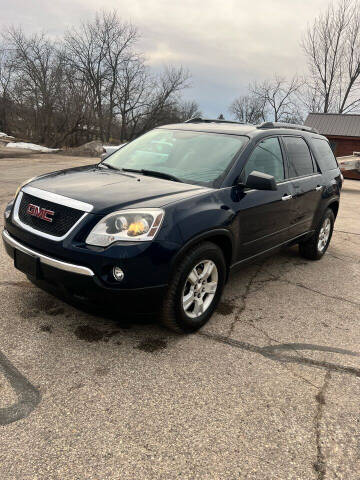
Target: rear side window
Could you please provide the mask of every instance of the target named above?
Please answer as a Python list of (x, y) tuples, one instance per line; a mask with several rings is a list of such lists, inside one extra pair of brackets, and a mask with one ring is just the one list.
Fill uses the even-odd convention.
[(289, 178), (304, 176), (313, 174), (314, 170), (312, 158), (307, 144), (302, 138), (298, 137), (283, 137), (286, 148), (288, 154), (289, 166)]
[(312, 143), (315, 151), (316, 157), (323, 166), (328, 170), (339, 168), (338, 167), (336, 160), (332, 150), (329, 144), (326, 140), (320, 139), (312, 139)]

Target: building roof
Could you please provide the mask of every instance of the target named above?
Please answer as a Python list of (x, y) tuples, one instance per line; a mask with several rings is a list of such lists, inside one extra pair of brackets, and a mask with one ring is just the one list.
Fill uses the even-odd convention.
[(311, 127), (316, 128), (320, 134), (327, 136), (337, 136), (360, 137), (360, 115), (348, 114), (319, 113), (310, 113), (305, 121), (305, 125)]

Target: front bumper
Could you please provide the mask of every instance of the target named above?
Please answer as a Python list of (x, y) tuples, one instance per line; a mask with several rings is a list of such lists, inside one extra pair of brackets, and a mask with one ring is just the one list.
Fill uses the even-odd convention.
[(39, 266), (36, 277), (28, 276), (30, 280), (41, 288), (54, 294), (58, 294), (63, 297), (70, 297), (79, 300), (84, 303), (98, 304), (100, 300), (102, 304), (116, 304), (119, 310), (134, 313), (151, 313), (159, 310), (167, 285), (160, 285), (142, 288), (122, 288), (106, 285), (95, 273), (91, 268), (63, 261), (46, 255), (28, 247), (14, 238), (8, 231), (4, 229), (2, 236), (6, 251), (11, 258), (15, 258), (15, 251), (20, 251), (25, 254), (38, 259)]
[[(5, 247), (9, 246), (12, 251), (16, 249), (28, 255), (37, 257), (41, 264), (48, 265), (63, 271), (65, 271), (87, 276), (94, 276), (94, 272), (89, 268), (65, 262), (58, 260), (35, 251), (27, 247), (16, 240), (5, 230), (4, 230), (2, 234)], [(14, 255), (10, 253), (10, 256), (14, 257)], [(9, 254), (8, 247), (7, 249)]]

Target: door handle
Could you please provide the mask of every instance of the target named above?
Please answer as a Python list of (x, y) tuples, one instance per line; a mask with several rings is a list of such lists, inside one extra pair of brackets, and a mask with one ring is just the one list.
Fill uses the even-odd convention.
[(318, 185), (315, 189), (317, 191), (321, 191), (323, 187)]
[(286, 195), (282, 196), (282, 200), (284, 201), (289, 200), (293, 198), (292, 195), (288, 194), (289, 195), (284, 194)]

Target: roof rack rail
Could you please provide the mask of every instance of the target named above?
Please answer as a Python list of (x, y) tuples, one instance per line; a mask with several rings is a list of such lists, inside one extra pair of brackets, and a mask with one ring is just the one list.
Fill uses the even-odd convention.
[(320, 132), (314, 128), (303, 125), (297, 124), (293, 124), (281, 122), (263, 122), (256, 127), (259, 129), (270, 129), (277, 128), (292, 129), (310, 132), (319, 134), (318, 133)]
[(201, 117), (194, 117), (185, 121), (184, 123), (224, 123), (235, 124), (239, 124), (243, 125), (245, 123), (230, 120), (220, 119), (209, 119)]

